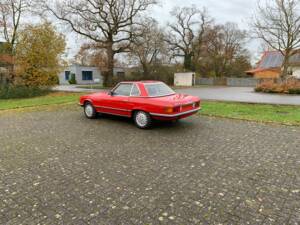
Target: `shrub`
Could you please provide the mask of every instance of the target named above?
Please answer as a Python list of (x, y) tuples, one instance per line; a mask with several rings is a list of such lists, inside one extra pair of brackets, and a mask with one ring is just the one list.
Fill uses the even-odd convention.
[(68, 80), (69, 84), (77, 84), (77, 83), (76, 79), (75, 74), (71, 74), (71, 77), (69, 81)]
[(258, 86), (255, 88), (255, 92), (263, 92), (263, 88), (260, 86)]
[(7, 85), (5, 86), (0, 86), (0, 99), (6, 99), (23, 98), (27, 98), (45, 95), (49, 93), (51, 89), (47, 88), (35, 87), (21, 86), (17, 86)]
[(162, 65), (156, 65), (156, 66), (152, 68), (147, 76), (143, 74), (143, 73), (142, 69), (134, 71), (129, 74), (126, 75), (125, 80), (130, 81), (150, 80), (156, 80), (164, 82), (169, 85), (173, 85), (174, 83), (174, 73), (177, 72), (175, 67), (166, 66)]
[(272, 80), (263, 81), (263, 82), (258, 85), (257, 86), (255, 89), (256, 92), (273, 93), (277, 93), (294, 94), (300, 94), (300, 81), (296, 79), (289, 79), (287, 80), (283, 81), (285, 82), (276, 83)]
[(57, 76), (62, 69), (60, 58), (64, 52), (65, 48), (65, 37), (56, 31), (55, 27), (50, 22), (43, 22), (45, 23), (32, 25), (30, 24), (24, 27), (19, 33), (15, 53), (15, 79), (19, 84), (29, 86), (52, 86), (58, 84)]
[(290, 90), (289, 88), (289, 92), (288, 90), (289, 94), (300, 94), (300, 88), (291, 88)]

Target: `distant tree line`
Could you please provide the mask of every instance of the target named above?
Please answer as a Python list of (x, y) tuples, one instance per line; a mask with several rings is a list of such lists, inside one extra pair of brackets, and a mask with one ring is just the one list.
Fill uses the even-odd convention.
[[(132, 26), (130, 37), (130, 41), (126, 40), (126, 47), (123, 52), (123, 57), (127, 57), (128, 64), (137, 65), (134, 75), (138, 80), (138, 74), (142, 74), (142, 79), (150, 79), (157, 78), (159, 72), (168, 70), (171, 77), (175, 71), (194, 71), (203, 76), (223, 77), (224, 76), (241, 76), (245, 75), (245, 71), (251, 67), (250, 60), (250, 53), (245, 49), (246, 32), (238, 28), (237, 24), (231, 23), (227, 23), (223, 25), (216, 24), (209, 15), (206, 9), (199, 10), (195, 5), (190, 7), (174, 8), (170, 14), (174, 18), (174, 23), (168, 23), (167, 27), (160, 26), (158, 22), (152, 18), (148, 17), (140, 18), (135, 26)], [(115, 57), (111, 63), (107, 52), (107, 48), (103, 48), (102, 44), (92, 40), (88, 44), (84, 44), (78, 54), (77, 59), (84, 59), (86, 64), (98, 65), (105, 71), (112, 73), (109, 64), (114, 63), (118, 63)], [(149, 4), (155, 4), (152, 0)]]

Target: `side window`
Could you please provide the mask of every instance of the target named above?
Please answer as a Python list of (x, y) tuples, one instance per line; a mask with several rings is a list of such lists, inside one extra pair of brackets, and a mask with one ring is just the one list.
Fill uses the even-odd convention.
[(131, 91), (132, 87), (132, 84), (120, 84), (114, 91), (114, 95), (119, 96), (130, 96)]
[(136, 84), (134, 84), (131, 91), (131, 96), (140, 96), (140, 92), (139, 89)]

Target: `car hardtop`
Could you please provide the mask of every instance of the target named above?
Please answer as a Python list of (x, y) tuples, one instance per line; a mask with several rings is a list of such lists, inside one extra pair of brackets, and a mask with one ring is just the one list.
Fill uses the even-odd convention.
[(161, 81), (148, 80), (146, 81), (123, 81), (117, 84), (117, 86), (120, 84), (151, 84), (164, 83)]
[(147, 91), (145, 87), (146, 85), (161, 84), (165, 84), (167, 87), (168, 85), (161, 81), (149, 80), (143, 80), (141, 81), (123, 81), (119, 82), (116, 86), (109, 91), (109, 93), (114, 91), (116, 89), (121, 85), (124, 84), (136, 85), (140, 92), (140, 96), (130, 96), (128, 97), (143, 98), (161, 98), (171, 96), (177, 94), (175, 92), (171, 94), (166, 95), (150, 96), (149, 96)]

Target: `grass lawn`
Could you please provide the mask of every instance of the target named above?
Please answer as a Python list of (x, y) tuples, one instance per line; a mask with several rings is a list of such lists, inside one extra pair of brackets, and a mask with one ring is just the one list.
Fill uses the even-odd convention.
[(49, 105), (56, 105), (60, 104), (77, 103), (79, 99), (79, 97), (83, 94), (81, 93), (70, 93), (58, 92), (54, 92), (47, 95), (39, 97), (23, 99), (0, 100), (0, 110), (16, 109), (20, 108), (33, 107)]
[(245, 120), (263, 122), (268, 122), (279, 123), (289, 125), (300, 125), (300, 106), (293, 106), (273, 105), (257, 104), (237, 103), (221, 102), (203, 101), (203, 106), (202, 104), (203, 109), (200, 114), (201, 115), (213, 116), (220, 117)]

